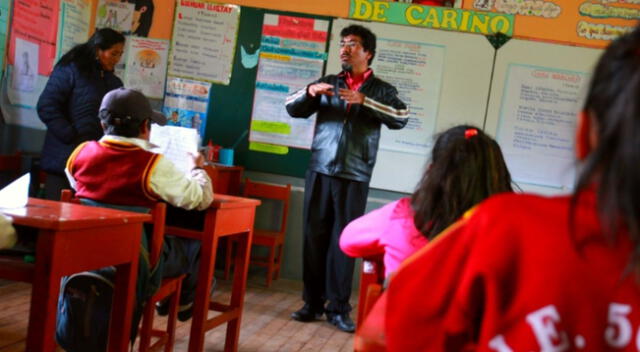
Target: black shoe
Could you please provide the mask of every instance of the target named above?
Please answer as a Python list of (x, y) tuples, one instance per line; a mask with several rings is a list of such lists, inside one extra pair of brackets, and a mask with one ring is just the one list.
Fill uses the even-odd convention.
[(167, 299), (166, 301), (164, 301), (156, 302), (155, 308), (158, 315), (163, 316), (167, 316), (169, 313), (169, 307), (170, 305)]
[(308, 304), (305, 304), (302, 308), (296, 311), (291, 314), (291, 318), (297, 321), (304, 322), (309, 322), (321, 319), (323, 314), (323, 309), (318, 310), (313, 308)]
[(184, 322), (192, 318), (193, 312), (193, 304), (191, 304), (187, 306), (189, 307), (184, 308), (180, 307), (178, 312), (177, 317), (179, 321)]
[(352, 333), (355, 331), (355, 325), (351, 318), (350, 318), (348, 313), (334, 313), (332, 314), (327, 314), (327, 318), (328, 322), (335, 326), (340, 330), (345, 332)]

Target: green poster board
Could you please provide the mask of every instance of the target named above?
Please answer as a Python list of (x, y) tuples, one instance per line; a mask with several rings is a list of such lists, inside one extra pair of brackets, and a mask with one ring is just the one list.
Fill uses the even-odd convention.
[(319, 18), (329, 20), (331, 18), (292, 13), (280, 12), (246, 7), (242, 7), (234, 61), (231, 79), (228, 85), (213, 84), (211, 90), (207, 127), (205, 137), (205, 144), (210, 138), (214, 144), (230, 148), (239, 138), (241, 139), (235, 149), (234, 164), (244, 166), (246, 170), (257, 171), (299, 177), (304, 177), (311, 151), (288, 147), (288, 154), (276, 154), (249, 150), (248, 136), (245, 132), (249, 129), (257, 71), (256, 58), (255, 54), (260, 45), (263, 20), (265, 12), (294, 16)]

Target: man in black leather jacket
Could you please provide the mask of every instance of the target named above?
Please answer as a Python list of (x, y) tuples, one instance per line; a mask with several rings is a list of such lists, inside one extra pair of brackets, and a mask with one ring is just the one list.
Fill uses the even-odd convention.
[(397, 96), (397, 90), (391, 85), (375, 77), (369, 66), (375, 54), (376, 37), (369, 29), (355, 24), (341, 30), (340, 55), (343, 71), (337, 75), (328, 75), (289, 96), (286, 101), (287, 112), (293, 117), (307, 118), (317, 111), (317, 116), (310, 163), (305, 179), (303, 273), (304, 289), (303, 298), (305, 305), (291, 315), (293, 319), (305, 322), (317, 320), (326, 312), (328, 321), (342, 331), (352, 332), (356, 329), (349, 315), (351, 307), (348, 301), (350, 296), (354, 266), (354, 259), (345, 255), (339, 248), (339, 237), (344, 227), (352, 220), (364, 214), (371, 175), (376, 159), (382, 123), (391, 129), (402, 129), (408, 121), (408, 108)]

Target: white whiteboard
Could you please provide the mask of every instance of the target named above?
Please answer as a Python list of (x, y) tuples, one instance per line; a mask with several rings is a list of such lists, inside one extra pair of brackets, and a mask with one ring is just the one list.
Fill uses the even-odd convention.
[[(360, 24), (372, 30), (378, 38), (378, 44), (383, 40), (391, 40), (426, 44), (436, 48), (443, 48), (443, 57), (440, 88), (437, 97), (427, 96), (428, 92), (418, 98), (432, 100), (437, 106), (432, 110), (436, 111), (434, 130), (438, 132), (458, 124), (472, 124), (482, 128), (487, 103), (494, 55), (495, 50), (484, 36), (472, 34), (369, 22), (338, 19), (333, 22), (332, 37), (330, 43), (326, 73), (336, 73), (340, 71), (339, 51), (340, 31), (349, 24)], [(386, 149), (382, 140), (370, 186), (375, 188), (408, 193), (412, 193), (422, 174), (429, 155), (432, 141), (432, 131), (425, 127), (424, 142), (428, 147), (420, 153)], [(390, 134), (395, 138), (402, 135), (404, 130), (383, 131), (383, 138)], [(376, 73), (376, 61), (375, 57), (372, 66)], [(415, 134), (411, 137), (406, 139), (415, 139)]]
[[(574, 181), (575, 167), (573, 156), (575, 121), (576, 112), (581, 108), (582, 100), (588, 86), (590, 74), (602, 51), (598, 49), (592, 49), (513, 39), (498, 50), (496, 60), (485, 128), (488, 133), (496, 137), (504, 152), (512, 177), (523, 191), (545, 194), (559, 194), (571, 192), (574, 182), (554, 183), (553, 178), (570, 178)], [(515, 140), (506, 139), (505, 129), (516, 119), (523, 120), (519, 114), (514, 114), (513, 106), (526, 105), (526, 98), (523, 99), (524, 103), (512, 100), (527, 94), (527, 89), (514, 92), (514, 74), (524, 70), (543, 75), (549, 72), (576, 78), (578, 100), (564, 106), (563, 126), (555, 127), (551, 133), (561, 134), (565, 146), (569, 146), (564, 155), (572, 158), (570, 162), (556, 158), (554, 155), (541, 155), (536, 147), (528, 156), (512, 154), (508, 151), (514, 149)], [(522, 177), (527, 168), (539, 173), (549, 172), (548, 182), (538, 182), (532, 181), (536, 177)], [(547, 139), (539, 134), (549, 133), (548, 127), (537, 124), (540, 128), (533, 127), (529, 137), (538, 137), (542, 143), (547, 143)], [(538, 109), (545, 109), (546, 102), (539, 103), (534, 96)], [(526, 79), (519, 80), (528, 86), (536, 79)], [(573, 109), (572, 114), (568, 113), (567, 109)], [(542, 85), (537, 89), (546, 90)], [(557, 95), (552, 88), (551, 93)]]

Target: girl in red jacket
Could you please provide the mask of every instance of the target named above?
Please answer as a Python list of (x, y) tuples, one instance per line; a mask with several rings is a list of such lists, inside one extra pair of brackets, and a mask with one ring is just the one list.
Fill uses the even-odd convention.
[(495, 196), (480, 204), (472, 215), (455, 224), (408, 260), (399, 270), (387, 290), (385, 326), (388, 351), (637, 351), (640, 346), (640, 30), (636, 30), (612, 43), (600, 59), (591, 82), (583, 113), (579, 116), (577, 134), (577, 156), (584, 164), (574, 195), (548, 198), (539, 196), (507, 194)]

